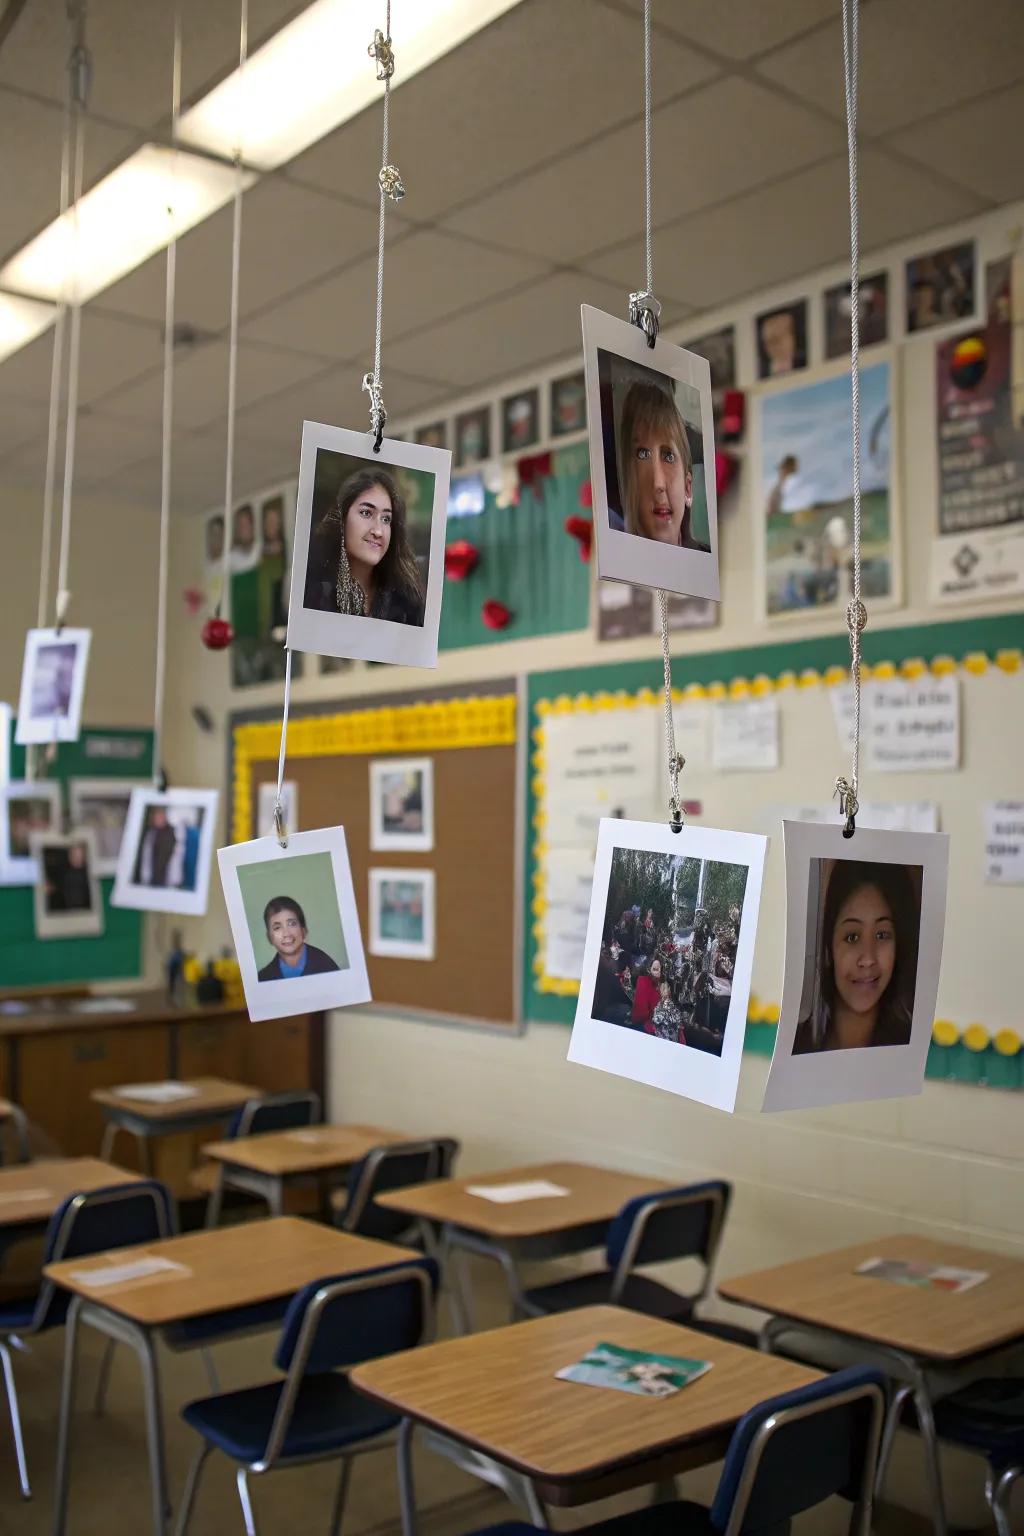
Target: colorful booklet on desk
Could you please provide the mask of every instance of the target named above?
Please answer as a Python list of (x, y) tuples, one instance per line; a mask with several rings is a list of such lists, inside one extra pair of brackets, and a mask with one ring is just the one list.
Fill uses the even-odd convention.
[(557, 1378), (641, 1395), (663, 1397), (673, 1394), (711, 1369), (711, 1362), (681, 1358), (628, 1349), (606, 1342), (598, 1342), (581, 1361), (557, 1371)]
[(907, 1261), (878, 1257), (867, 1260), (857, 1267), (856, 1273), (902, 1285), (923, 1289), (957, 1293), (969, 1289), (989, 1279), (988, 1273), (949, 1266), (932, 1264), (922, 1261)]

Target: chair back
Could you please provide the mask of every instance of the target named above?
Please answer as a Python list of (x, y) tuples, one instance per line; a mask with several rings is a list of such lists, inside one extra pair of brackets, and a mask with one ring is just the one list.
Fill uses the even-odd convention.
[(886, 1397), (886, 1377), (871, 1367), (851, 1367), (802, 1388), (765, 1400), (742, 1417), (733, 1434), (710, 1515), (710, 1525), (723, 1536), (770, 1536), (789, 1529), (789, 1521), (837, 1494), (855, 1504), (851, 1530), (870, 1531), (872, 1494)]
[(350, 1169), (347, 1184), (348, 1200), (339, 1222), (343, 1230), (384, 1241), (397, 1238), (411, 1226), (411, 1218), (406, 1214), (376, 1205), (375, 1196), (384, 1192), (434, 1180), (444, 1176), (446, 1157), (450, 1167), (454, 1154), (450, 1150), (452, 1143), (435, 1140), (397, 1143), (372, 1149), (365, 1158)]
[[(51, 1218), (45, 1242), (43, 1265), (95, 1254), (111, 1249), (158, 1241), (175, 1234), (177, 1226), (172, 1195), (164, 1184), (155, 1180), (138, 1181), (108, 1186), (68, 1197)], [(72, 1298), (68, 1292), (44, 1279), (30, 1332), (36, 1333), (63, 1324)]]
[(608, 1234), (606, 1252), (608, 1266), (614, 1273), (611, 1299), (615, 1301), (631, 1270), (640, 1265), (693, 1257), (705, 1265), (704, 1282), (697, 1296), (703, 1296), (708, 1287), (731, 1196), (731, 1185), (721, 1180), (713, 1180), (637, 1197), (629, 1201), (612, 1221)]
[(226, 1140), (253, 1135), (297, 1129), (319, 1123), (321, 1116), (320, 1097), (313, 1091), (292, 1091), (270, 1094), (247, 1101), (232, 1117), (226, 1132)]

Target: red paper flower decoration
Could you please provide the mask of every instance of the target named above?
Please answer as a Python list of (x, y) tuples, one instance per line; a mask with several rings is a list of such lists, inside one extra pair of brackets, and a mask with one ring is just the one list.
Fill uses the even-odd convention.
[(582, 482), (579, 490), (578, 499), (580, 507), (586, 509), (591, 509), (593, 504), (592, 483), (589, 479)]
[(481, 609), (481, 617), (486, 627), (495, 630), (502, 630), (508, 626), (512, 617), (510, 609), (500, 601), (492, 598), (485, 601)]
[(734, 456), (721, 450), (716, 450), (715, 457), (715, 471), (717, 496), (721, 498), (724, 494), (733, 480), (737, 466), (737, 461)]
[(202, 628), (202, 642), (209, 650), (223, 650), (229, 646), (234, 637), (233, 627), (227, 620), (215, 616), (208, 619)]
[(477, 547), (468, 540), (460, 539), (446, 546), (444, 560), (446, 578), (452, 581), (461, 581), (466, 579), (478, 565), (480, 556)]
[(183, 590), (183, 599), (187, 610), (190, 615), (195, 615), (200, 611), (205, 601), (205, 595), (201, 589), (190, 587)]
[(571, 514), (565, 521), (565, 531), (577, 540), (581, 559), (585, 562), (589, 562), (591, 555), (593, 532), (593, 524), (591, 520)]

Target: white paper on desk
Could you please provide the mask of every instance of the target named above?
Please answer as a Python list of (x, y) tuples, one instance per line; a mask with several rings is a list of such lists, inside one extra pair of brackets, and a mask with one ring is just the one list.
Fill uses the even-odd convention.
[(70, 1011), (83, 1014), (113, 1014), (135, 1012), (137, 1005), (133, 999), (119, 996), (103, 997), (92, 996), (73, 1001), (69, 1005)]
[(334, 1128), (323, 1126), (289, 1132), (289, 1139), (306, 1144), (320, 1144), (324, 1139), (325, 1135)]
[(1024, 802), (988, 802), (984, 807), (985, 843), (985, 883), (1005, 885), (1024, 883)]
[(48, 1189), (41, 1187), (0, 1192), (0, 1203), (27, 1202), (32, 1202), (48, 1198), (51, 1193)]
[(480, 1197), (496, 1203), (518, 1203), (543, 1198), (568, 1196), (571, 1191), (548, 1180), (538, 1180), (496, 1185), (466, 1186), (466, 1193)]
[(779, 718), (777, 697), (770, 697), (715, 702), (712, 714), (712, 767), (721, 770), (773, 770), (779, 767)]
[(167, 1103), (192, 1098), (198, 1096), (198, 1090), (191, 1085), (170, 1080), (161, 1082), (131, 1084), (120, 1086), (112, 1090), (122, 1097), (153, 1103)]
[(192, 1271), (185, 1266), (166, 1259), (153, 1256), (122, 1264), (72, 1271), (69, 1276), (74, 1282), (94, 1288), (102, 1288), (125, 1283), (159, 1274), (181, 1278), (191, 1275)]

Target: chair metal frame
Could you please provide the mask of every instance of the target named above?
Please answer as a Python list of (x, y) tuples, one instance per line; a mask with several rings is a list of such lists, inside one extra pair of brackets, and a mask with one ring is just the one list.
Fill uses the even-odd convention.
[[(358, 1234), (358, 1225), (373, 1199), (376, 1176), (381, 1166), (391, 1159), (424, 1154), (429, 1158), (425, 1178), (416, 1182), (427, 1182), (445, 1176), (443, 1169), (450, 1166), (455, 1153), (445, 1154), (451, 1138), (427, 1138), (421, 1140), (393, 1143), (373, 1148), (363, 1160), (362, 1171), (354, 1189), (350, 1193), (347, 1203), (336, 1219), (340, 1229), (354, 1234)], [(433, 1256), (433, 1235), (426, 1223), (418, 1218), (410, 1217), (408, 1230), (421, 1236), (428, 1253)]]
[[(418, 1265), (403, 1262), (376, 1274), (337, 1281), (319, 1288), (307, 1306), (263, 1454), (257, 1461), (238, 1466), (235, 1478), (247, 1536), (258, 1536), (249, 1477), (265, 1475), (277, 1466), (289, 1467), (340, 1458), (342, 1465), (331, 1513), (330, 1536), (339, 1536), (353, 1458), (397, 1443), (403, 1532), (413, 1533), (415, 1525), (410, 1451), (411, 1425), (403, 1419), (395, 1439), (390, 1430), (348, 1449), (288, 1457), (282, 1453), (324, 1308), (339, 1297), (416, 1281), (421, 1290), (422, 1320), (420, 1344), (431, 1336), (434, 1319), (433, 1291), (427, 1273)], [(189, 1469), (174, 1536), (186, 1536), (202, 1471), (214, 1446), (204, 1439)]]
[[(208, 1196), (204, 1225), (207, 1230), (219, 1225), (224, 1193), (228, 1188), (237, 1189), (265, 1201), (272, 1215), (283, 1215), (283, 1183), (280, 1178), (218, 1161), (216, 1181)], [(311, 1116), (308, 1125), (320, 1124), (322, 1116), (321, 1096), (311, 1090), (296, 1090), (270, 1094), (248, 1100), (240, 1109), (237, 1128), (227, 1139), (233, 1141), (252, 1135), (252, 1126), (261, 1109), (301, 1102), (310, 1104)]]

